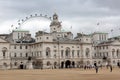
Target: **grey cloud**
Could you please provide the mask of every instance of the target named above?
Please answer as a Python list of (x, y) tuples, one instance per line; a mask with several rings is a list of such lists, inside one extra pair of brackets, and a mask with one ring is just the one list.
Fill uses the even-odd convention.
[[(92, 31), (96, 29), (95, 26), (95, 24), (101, 20), (102, 21), (107, 24), (111, 24), (113, 25), (118, 24), (119, 20), (119, 19), (117, 21), (116, 17), (118, 17), (119, 18), (120, 14), (120, 10), (119, 12), (120, 7), (119, 2), (120, 4), (120, 0), (0, 0), (0, 12), (1, 10), (0, 17), (0, 22), (6, 22), (4, 21), (15, 20), (16, 18), (16, 22), (19, 19), (26, 18), (24, 17), (31, 15), (29, 14), (33, 14), (37, 13), (40, 14), (40, 13), (44, 14), (48, 14), (51, 17), (55, 10), (55, 8), (60, 18), (60, 21), (68, 21), (70, 25), (72, 25), (75, 27), (73, 28), (78, 28), (77, 30), (87, 32), (86, 29), (88, 29)], [(111, 22), (107, 20), (111, 19)], [(112, 19), (109, 18), (113, 17)], [(75, 32), (76, 29), (74, 29)], [(108, 19), (105, 18), (107, 17)], [(90, 26), (92, 27), (89, 27)], [(92, 28), (94, 29), (91, 29)]]

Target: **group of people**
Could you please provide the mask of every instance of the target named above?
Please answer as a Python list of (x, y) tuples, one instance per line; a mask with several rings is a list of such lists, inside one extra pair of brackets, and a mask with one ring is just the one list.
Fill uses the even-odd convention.
[[(96, 63), (94, 63), (95, 68), (96, 72), (97, 73), (98, 73), (99, 67), (99, 65), (98, 67)], [(110, 72), (112, 72), (113, 68), (112, 65), (106, 65), (107, 68), (110, 68)], [(101, 67), (102, 67), (102, 66), (101, 65)]]

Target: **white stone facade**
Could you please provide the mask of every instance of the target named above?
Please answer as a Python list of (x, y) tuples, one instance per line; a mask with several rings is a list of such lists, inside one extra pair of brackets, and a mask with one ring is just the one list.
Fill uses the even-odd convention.
[(108, 38), (108, 34), (106, 33), (102, 33), (98, 32), (91, 34), (87, 35), (82, 33), (78, 33), (76, 37), (74, 39), (72, 32), (61, 32), (62, 26), (60, 21), (59, 23), (58, 16), (56, 13), (53, 15), (53, 19), (50, 25), (50, 33), (45, 32), (41, 31), (36, 32), (35, 40), (34, 38), (31, 38), (31, 36), (29, 33), (29, 31), (23, 30), (15, 30), (10, 34), (1, 34), (0, 37), (0, 68), (3, 69), (22, 68), (26, 68), (30, 67), (26, 64), (32, 64), (29, 62), (32, 62), (33, 68), (61, 68), (78, 67), (91, 66), (95, 64), (93, 63), (97, 63), (99, 65), (105, 65), (105, 63), (109, 63), (116, 66), (120, 59), (120, 37)]

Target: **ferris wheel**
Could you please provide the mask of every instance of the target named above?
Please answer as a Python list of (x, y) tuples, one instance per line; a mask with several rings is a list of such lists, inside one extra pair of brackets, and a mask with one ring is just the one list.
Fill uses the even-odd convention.
[(49, 21), (52, 21), (52, 18), (47, 16), (48, 15), (39, 14), (35, 14), (33, 15), (28, 16), (30, 17), (25, 17), (25, 19), (19, 19), (15, 25), (11, 25), (12, 30), (14, 30), (21, 29), (24, 24), (30, 20), (38, 18), (43, 18)]

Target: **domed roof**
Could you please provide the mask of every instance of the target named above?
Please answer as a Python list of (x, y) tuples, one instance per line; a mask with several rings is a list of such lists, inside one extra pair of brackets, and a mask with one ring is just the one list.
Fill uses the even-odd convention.
[(53, 15), (54, 16), (58, 16), (55, 12)]

